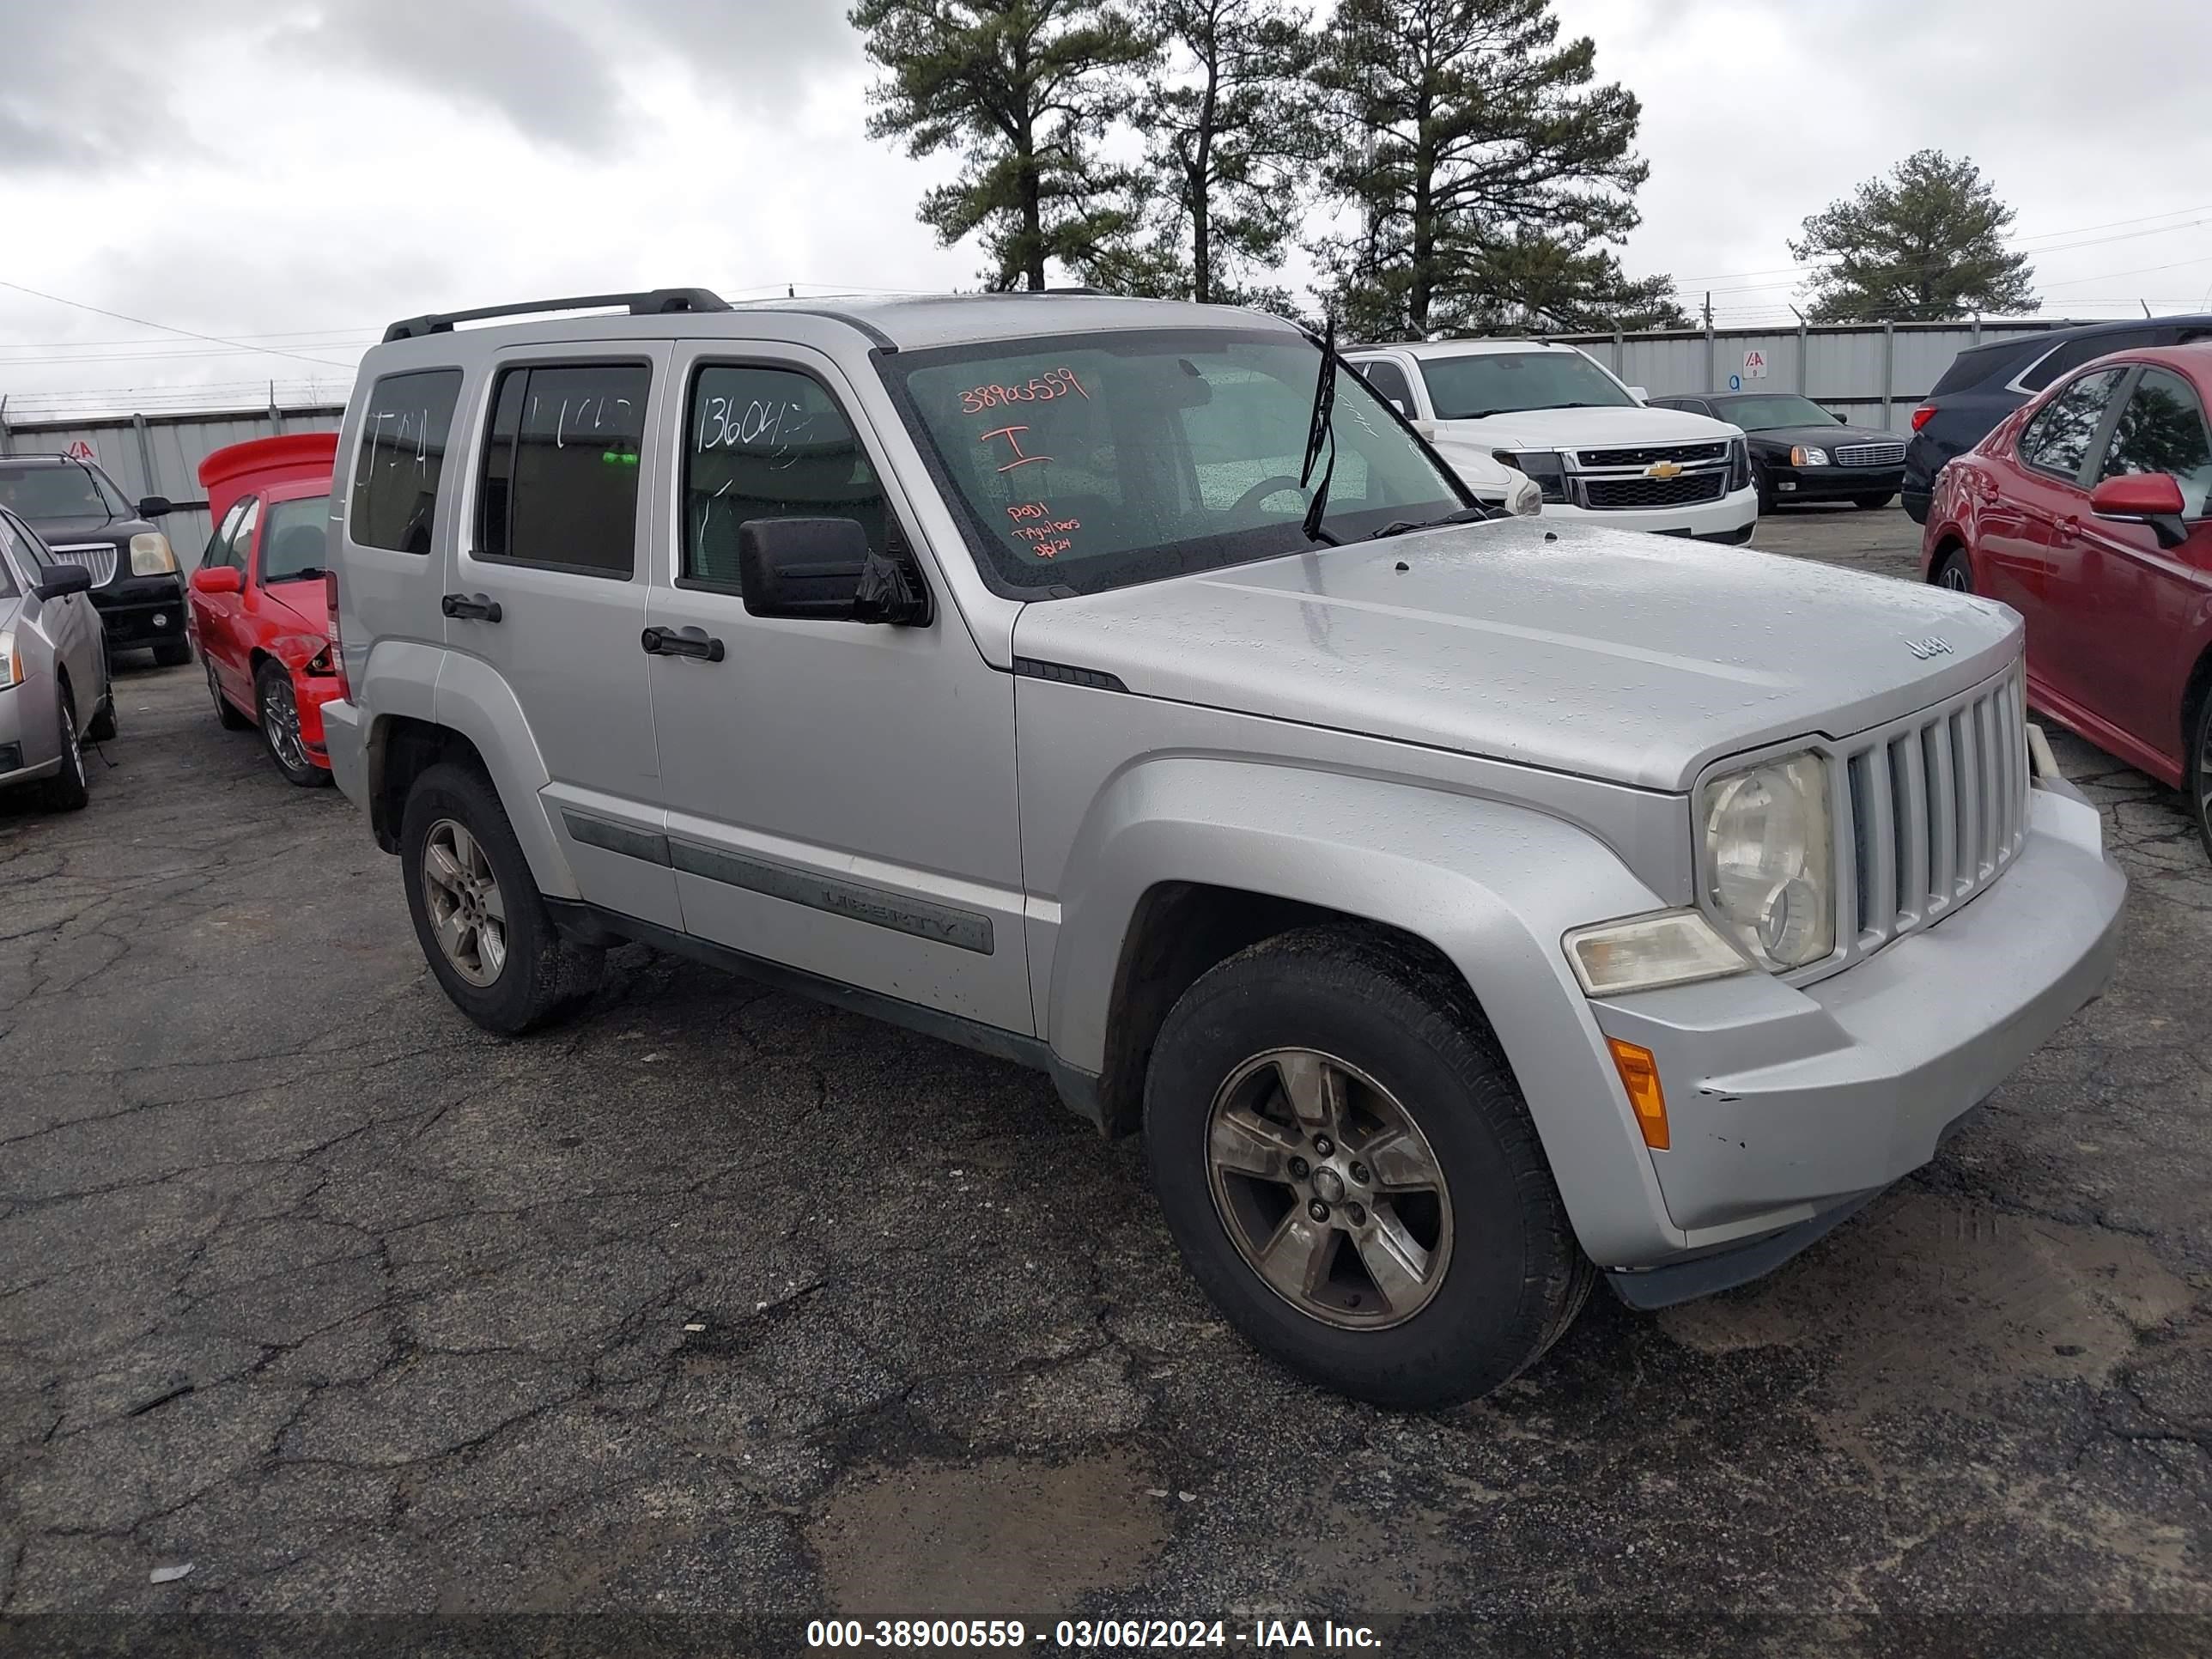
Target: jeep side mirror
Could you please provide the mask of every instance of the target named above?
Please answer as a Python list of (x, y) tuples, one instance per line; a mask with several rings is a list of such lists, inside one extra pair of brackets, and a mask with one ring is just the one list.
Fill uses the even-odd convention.
[(85, 567), (64, 562), (53, 566), (52, 574), (45, 581), (33, 585), (33, 592), (43, 602), (89, 591), (94, 585), (90, 570)]
[(752, 520), (739, 526), (738, 543), (740, 587), (748, 614), (822, 621), (852, 621), (910, 624), (925, 621), (929, 611), (927, 594), (901, 562), (872, 551), (864, 526), (854, 520), (830, 518), (770, 518)]
[(2143, 523), (2152, 530), (2162, 547), (2172, 548), (2187, 540), (2189, 532), (2183, 515), (2185, 504), (2178, 482), (2171, 474), (2158, 472), (2124, 475), (2105, 479), (2095, 486), (2090, 496), (2090, 511), (2097, 517), (2117, 521)]
[(137, 505), (136, 512), (139, 518), (150, 520), (167, 514), (174, 510), (174, 504), (167, 496), (150, 495), (142, 499)]
[(195, 569), (189, 579), (189, 586), (196, 592), (212, 595), (240, 593), (243, 587), (242, 573), (232, 566), (216, 566)]

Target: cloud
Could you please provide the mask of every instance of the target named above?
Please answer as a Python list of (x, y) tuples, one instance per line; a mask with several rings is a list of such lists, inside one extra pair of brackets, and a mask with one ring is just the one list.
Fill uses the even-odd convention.
[(569, 15), (574, 9), (522, 0), (377, 0), (377, 3), (339, 5), (293, 27), (284, 43), (295, 64), (320, 61), (425, 89), (464, 110), (495, 112), (522, 136), (560, 149), (598, 155), (622, 143), (627, 127), (625, 96), (607, 54)]

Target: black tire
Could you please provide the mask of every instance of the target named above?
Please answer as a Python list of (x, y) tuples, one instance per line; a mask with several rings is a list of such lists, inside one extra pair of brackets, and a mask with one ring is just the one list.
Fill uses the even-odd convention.
[(2185, 770), (2185, 786), (2191, 811), (2209, 857), (2212, 857), (2212, 689), (2208, 689), (2197, 708), (2187, 751), (2191, 758)]
[(1894, 492), (1862, 495), (1853, 497), (1855, 506), (1863, 510), (1876, 510), (1887, 507), (1893, 498)]
[(188, 640), (179, 639), (155, 643), (152, 647), (153, 659), (156, 665), (164, 667), (183, 666), (191, 660), (191, 649)]
[(73, 697), (69, 688), (64, 684), (58, 690), (60, 738), (62, 751), (62, 769), (46, 785), (46, 803), (54, 810), (65, 811), (82, 810), (88, 802), (88, 780), (79, 737)]
[(209, 691), (217, 714), (220, 725), (226, 730), (246, 730), (252, 726), (252, 719), (234, 706), (222, 691), (212, 660), (204, 656), (203, 661), (206, 674)]
[[(555, 928), (498, 796), (489, 781), (473, 768), (444, 762), (426, 769), (410, 789), (403, 812), (401, 862), (410, 912), (426, 959), (451, 1000), (476, 1024), (496, 1034), (515, 1036), (548, 1022), (597, 988), (604, 953), (564, 941)], [(464, 829), (485, 854), (505, 910), (504, 963), (489, 985), (472, 984), (449, 960), (431, 919), (423, 874), (427, 845), (433, 830), (448, 820)]]
[(1758, 512), (1763, 516), (1773, 513), (1777, 506), (1777, 498), (1770, 480), (1763, 471), (1754, 470), (1753, 477), (1757, 495)]
[[(1145, 1118), (1149, 1162), (1166, 1218), (1193, 1275), (1233, 1324), (1261, 1350), (1323, 1386), (1381, 1406), (1429, 1410), (1491, 1393), (1535, 1360), (1570, 1327), (1596, 1276), (1575, 1239), (1521, 1092), (1464, 985), (1442, 966), (1390, 937), (1344, 927), (1298, 930), (1254, 946), (1205, 974), (1171, 1009), (1155, 1046), (1147, 1077)], [(1209, 1176), (1208, 1137), (1215, 1099), (1224, 1084), (1273, 1049), (1311, 1047), (1358, 1069), (1395, 1097), (1431, 1147), (1449, 1200), (1454, 1242), (1430, 1298), (1398, 1324), (1349, 1330), (1306, 1311), (1261, 1279), (1231, 1237)]]
[(257, 716), (264, 750), (281, 774), (295, 787), (320, 787), (332, 782), (329, 769), (315, 765), (300, 742), (296, 702), (289, 675), (280, 662), (265, 659), (256, 675)]
[(1973, 577), (1971, 563), (1964, 550), (1954, 547), (1940, 559), (1930, 572), (1929, 580), (1932, 584), (1953, 591), (1969, 593), (1974, 592)]

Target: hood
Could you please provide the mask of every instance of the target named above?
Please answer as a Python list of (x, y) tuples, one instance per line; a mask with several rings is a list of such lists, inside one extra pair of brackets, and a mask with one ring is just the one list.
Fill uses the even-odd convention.
[(282, 582), (259, 588), (264, 604), (274, 603), (300, 631), (323, 638), (327, 629), (328, 617), (326, 590), (321, 580), (311, 580), (295, 582)]
[(132, 536), (156, 529), (151, 522), (136, 518), (112, 518), (101, 514), (26, 520), (47, 544), (65, 544), (100, 542), (126, 547)]
[(1723, 422), (1677, 410), (1637, 405), (1595, 408), (1565, 408), (1506, 411), (1479, 420), (1439, 420), (1432, 423), (1437, 439), (1479, 440), (1484, 447), (1528, 449), (1576, 448), (1666, 442), (1709, 442), (1738, 436), (1738, 428)]
[(1797, 445), (1819, 447), (1831, 451), (1839, 445), (1901, 444), (1906, 441), (1893, 432), (1831, 423), (1819, 423), (1749, 430), (1747, 434), (1753, 446), (1786, 449)]
[[(1519, 519), (1444, 528), (1024, 607), (1014, 627), (1020, 656), (1113, 672), (1133, 693), (1361, 732), (1658, 789), (1682, 791), (1711, 760), (1765, 743), (1820, 733), (1837, 738), (1926, 706), (1996, 672), (2021, 653), (2023, 625), (2014, 611), (1987, 599), (1777, 556), (1559, 520)], [(1933, 635), (1948, 648), (1923, 661), (1914, 647)]]

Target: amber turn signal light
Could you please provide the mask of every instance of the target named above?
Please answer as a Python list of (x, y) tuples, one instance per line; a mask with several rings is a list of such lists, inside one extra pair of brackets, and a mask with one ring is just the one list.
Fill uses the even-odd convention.
[(1665, 1100), (1654, 1056), (1648, 1048), (1618, 1039), (1607, 1039), (1618, 1072), (1632, 1107), (1647, 1147), (1656, 1150), (1668, 1150), (1670, 1140)]

